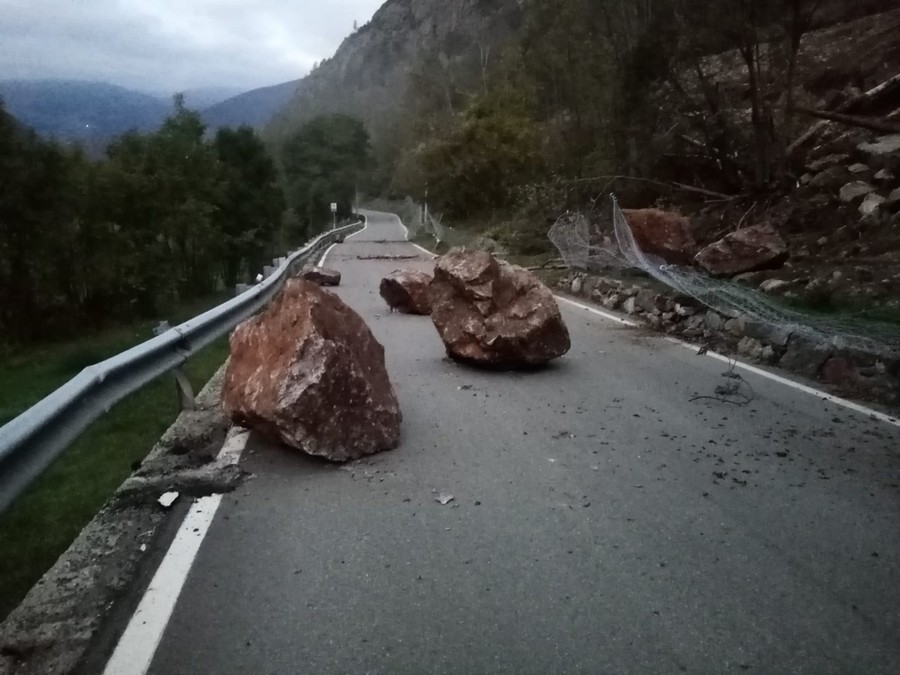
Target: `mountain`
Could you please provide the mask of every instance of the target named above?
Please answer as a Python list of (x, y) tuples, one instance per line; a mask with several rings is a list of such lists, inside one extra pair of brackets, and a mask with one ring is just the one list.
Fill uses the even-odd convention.
[(92, 143), (108, 139), (132, 129), (147, 131), (157, 128), (171, 111), (172, 105), (148, 95), (106, 83), (64, 80), (26, 81), (21, 80), (0, 81), (0, 95), (7, 111), (22, 123), (33, 128), (39, 134), (64, 140), (74, 140)]
[(389, 133), (390, 118), (402, 107), (412, 68), (427, 61), (436, 62), (446, 73), (456, 64), (465, 63), (477, 68), (481, 58), (498, 58), (502, 42), (513, 36), (521, 23), (524, 14), (520, 0), (388, 0), (368, 23), (343, 41), (334, 57), (325, 61), (309, 75), (298, 82), (295, 93), (267, 127), (267, 136), (273, 139), (283, 138), (310, 117), (325, 113), (343, 113), (362, 118), (375, 136)]
[(202, 111), (201, 115), (205, 123), (213, 129), (226, 126), (235, 127), (242, 125), (247, 125), (258, 128), (262, 127), (268, 123), (274, 114), (286, 104), (293, 96), (300, 80), (297, 80), (245, 92), (211, 106)]
[[(202, 87), (198, 88), (194, 88), (183, 91), (186, 107), (192, 110), (203, 110), (229, 99), (242, 93), (244, 89), (224, 87)], [(164, 96), (163, 98), (168, 101), (172, 101), (172, 96)]]

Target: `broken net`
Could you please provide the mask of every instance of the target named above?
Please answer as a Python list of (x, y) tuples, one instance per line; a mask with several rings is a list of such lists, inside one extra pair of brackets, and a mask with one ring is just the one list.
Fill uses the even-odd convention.
[(817, 341), (829, 342), (839, 348), (856, 348), (879, 353), (900, 349), (900, 326), (864, 318), (861, 314), (827, 315), (799, 309), (749, 286), (735, 282), (711, 277), (694, 268), (668, 264), (656, 257), (643, 252), (635, 241), (627, 220), (618, 205), (616, 198), (612, 196), (608, 227), (594, 226), (584, 213), (568, 212), (559, 218), (547, 234), (568, 267), (585, 270), (636, 268), (669, 287), (726, 316), (739, 317), (780, 329), (787, 333), (805, 335)]

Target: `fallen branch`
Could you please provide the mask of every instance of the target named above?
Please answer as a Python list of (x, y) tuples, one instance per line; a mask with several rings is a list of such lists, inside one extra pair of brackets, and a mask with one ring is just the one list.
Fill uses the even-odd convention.
[(891, 124), (879, 120), (834, 112), (830, 112), (800, 107), (793, 107), (794, 111), (824, 120), (883, 133), (900, 133), (900, 125)]

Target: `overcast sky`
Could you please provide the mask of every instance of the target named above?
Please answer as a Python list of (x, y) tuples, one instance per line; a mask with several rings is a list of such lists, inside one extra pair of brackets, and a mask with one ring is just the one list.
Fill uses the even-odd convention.
[(0, 0), (0, 79), (82, 79), (104, 81), (148, 92), (168, 92), (200, 87), (221, 87), (244, 90), (296, 79), (306, 74), (314, 62), (331, 56), (344, 38), (351, 33), (354, 20), (363, 26), (385, 0)]

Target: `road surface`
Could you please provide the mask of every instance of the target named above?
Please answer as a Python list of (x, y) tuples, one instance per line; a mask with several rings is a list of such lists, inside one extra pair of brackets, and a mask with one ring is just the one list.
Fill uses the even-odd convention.
[[(161, 675), (208, 673), (437, 673), (900, 672), (900, 429), (760, 376), (745, 373), (756, 398), (744, 408), (694, 396), (713, 394), (727, 365), (640, 330), (625, 327), (568, 304), (561, 307), (572, 334), (573, 351), (543, 371), (520, 373), (480, 371), (449, 362), (429, 318), (390, 314), (377, 293), (379, 278), (402, 264), (429, 270), (430, 259), (404, 240), (402, 225), (393, 216), (370, 214), (368, 228), (332, 250), (327, 263), (344, 273), (339, 295), (363, 316), (386, 349), (387, 364), (404, 412), (402, 447), (344, 467), (315, 461), (252, 437), (241, 461), (256, 477), (222, 500), (159, 645), (150, 672)], [(360, 259), (387, 255), (418, 256), (411, 260)], [(446, 506), (436, 501), (441, 492), (454, 497)]]

